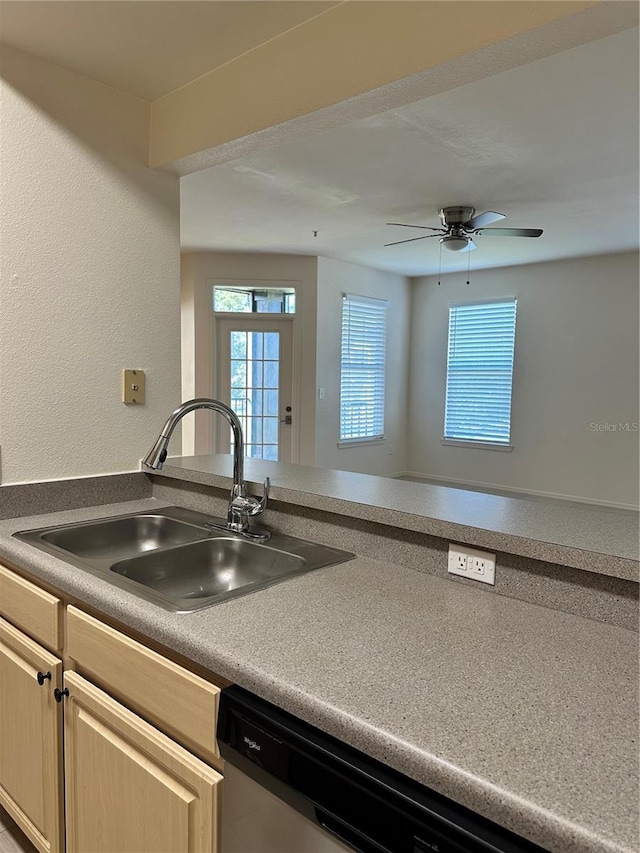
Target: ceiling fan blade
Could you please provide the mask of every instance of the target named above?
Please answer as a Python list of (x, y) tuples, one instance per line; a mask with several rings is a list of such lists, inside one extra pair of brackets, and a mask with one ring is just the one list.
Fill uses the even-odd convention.
[(421, 229), (428, 230), (438, 231), (444, 233), (444, 229), (429, 226), (425, 226), (415, 225), (403, 223), (385, 223), (386, 225), (390, 225), (402, 227), (408, 227)]
[(441, 234), (434, 234), (432, 235), (424, 235), (420, 237), (412, 238), (405, 240), (398, 241), (388, 244), (384, 244), (386, 248), (386, 246), (390, 246), (397, 245), (403, 243), (412, 242), (418, 240), (427, 239), (431, 237), (437, 237)]
[(476, 249), (477, 247), (473, 240), (469, 239), (469, 240), (466, 247), (461, 250), (460, 249), (460, 253), (463, 253), (471, 251)]
[(506, 228), (486, 228), (478, 231), (478, 234), (485, 236), (493, 235), (494, 236), (506, 236), (529, 237), (538, 237), (542, 235), (543, 229)]
[(505, 215), (494, 211), (486, 211), (473, 217), (462, 225), (465, 229), (472, 230), (484, 227), (505, 218)]

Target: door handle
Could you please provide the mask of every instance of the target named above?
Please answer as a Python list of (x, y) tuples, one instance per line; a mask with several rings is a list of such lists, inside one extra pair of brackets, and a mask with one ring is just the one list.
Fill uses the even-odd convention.
[(285, 418), (280, 420), (279, 423), (287, 425), (291, 425), (292, 423), (292, 416), (290, 415), (286, 415)]

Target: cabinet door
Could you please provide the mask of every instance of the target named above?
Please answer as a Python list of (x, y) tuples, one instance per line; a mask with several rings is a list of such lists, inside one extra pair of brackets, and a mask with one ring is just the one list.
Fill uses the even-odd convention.
[[(44, 853), (57, 853), (63, 849), (62, 832), (62, 707), (54, 700), (54, 689), (62, 684), (62, 662), (4, 620), (0, 619), (0, 802), (38, 849)], [(52, 675), (40, 685), (37, 678), (39, 672)]]
[(65, 754), (67, 853), (216, 853), (219, 849), (220, 775), (197, 758), (77, 674), (69, 671), (64, 678), (69, 694), (65, 700)]

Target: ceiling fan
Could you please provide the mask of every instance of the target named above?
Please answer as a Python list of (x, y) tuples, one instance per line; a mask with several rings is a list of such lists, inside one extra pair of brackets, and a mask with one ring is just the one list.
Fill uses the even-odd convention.
[(477, 248), (473, 238), (477, 236), (538, 237), (543, 233), (542, 229), (508, 228), (487, 228), (486, 226), (506, 218), (503, 214), (490, 210), (475, 216), (475, 208), (470, 206), (444, 207), (438, 212), (443, 225), (438, 228), (429, 226), (413, 225), (402, 223), (385, 223), (389, 225), (415, 228), (437, 232), (436, 233), (394, 242), (384, 245), (389, 246), (425, 239), (431, 237), (439, 237), (440, 243), (450, 250), (458, 252), (467, 252)]

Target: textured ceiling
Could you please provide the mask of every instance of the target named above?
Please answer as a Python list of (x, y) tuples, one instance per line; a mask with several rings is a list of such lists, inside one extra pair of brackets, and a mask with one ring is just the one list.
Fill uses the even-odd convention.
[[(437, 238), (384, 249), (386, 242), (420, 235), (407, 229), (384, 227), (387, 220), (438, 226), (438, 209), (445, 205), (468, 204), (505, 213), (504, 226), (544, 228), (541, 239), (478, 237), (478, 249), (469, 256), (474, 268), (508, 265), (637, 248), (638, 240), (638, 30), (630, 29), (383, 113), (266, 149), (181, 178), (182, 240), (184, 249), (285, 252), (323, 255), (412, 275), (437, 272), (439, 248)], [(467, 257), (443, 251), (443, 271), (466, 268)]]
[(92, 2), (69, 0), (3, 0), (0, 4), (0, 41), (10, 46), (146, 100), (154, 100), (334, 6), (336, 2), (316, 2), (312, 0), (209, 0), (202, 2), (195, 0), (119, 0), (96, 0)]

